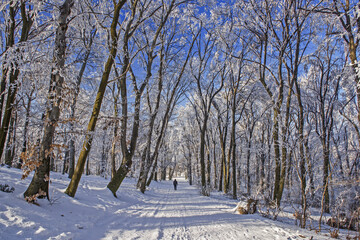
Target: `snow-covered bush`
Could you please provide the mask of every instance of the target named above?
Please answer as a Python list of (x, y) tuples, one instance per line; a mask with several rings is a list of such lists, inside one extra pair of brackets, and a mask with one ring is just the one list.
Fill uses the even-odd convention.
[(355, 230), (359, 230), (360, 214), (360, 186), (350, 186), (344, 191), (340, 193), (336, 200), (336, 203), (333, 208), (333, 216), (328, 220), (327, 224), (333, 227), (349, 229)]

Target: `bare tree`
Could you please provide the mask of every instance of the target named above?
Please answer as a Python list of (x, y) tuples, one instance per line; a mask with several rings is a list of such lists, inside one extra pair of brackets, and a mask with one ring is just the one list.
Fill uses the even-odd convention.
[[(132, 27), (132, 21), (129, 21), (124, 34), (123, 45), (123, 66), (121, 70), (120, 80), (122, 118), (121, 116), (120, 133), (121, 131), (120, 143), (122, 154), (122, 161), (114, 176), (107, 186), (116, 198), (116, 193), (122, 182), (131, 168), (132, 164), (132, 159), (134, 155), (137, 143), (138, 133), (139, 135), (141, 98), (144, 91), (152, 75), (152, 66), (155, 56), (154, 54), (161, 31), (174, 7), (175, 0), (173, 0), (167, 8), (163, 5), (150, 12), (147, 18), (149, 18), (159, 10), (162, 9), (161, 13), (160, 22), (150, 43), (147, 45), (148, 49), (147, 54), (148, 60), (146, 66), (146, 75), (139, 87), (138, 85), (137, 78), (132, 69), (130, 61), (130, 55), (128, 46), (129, 42), (129, 38), (133, 35), (133, 31), (138, 27), (143, 20), (136, 22)], [(128, 135), (127, 136), (128, 120), (128, 96), (126, 78), (127, 78), (126, 73), (130, 69), (132, 84), (135, 94), (134, 113), (132, 131), (129, 144), (127, 141)], [(150, 8), (151, 1), (140, 8), (140, 12), (144, 12), (148, 6)], [(127, 31), (128, 29), (132, 29), (132, 31)]]
[[(126, 2), (126, 0), (121, 0), (114, 3), (114, 9), (112, 21), (110, 28), (109, 27), (111, 41), (110, 44), (110, 50), (108, 58), (106, 63), (104, 69), (95, 102), (93, 108), (92, 114), (88, 125), (86, 138), (83, 145), (75, 170), (68, 187), (65, 192), (68, 196), (74, 197), (82, 174), (83, 173), (86, 160), (91, 148), (93, 137), (93, 133), (95, 129), (104, 95), (113, 63), (117, 53), (118, 40), (119, 34), (117, 31), (117, 27), (120, 15), (120, 11)], [(136, 7), (137, 0), (132, 7)], [(135, 13), (133, 8), (132, 13), (132, 17)]]
[(62, 89), (64, 82), (63, 72), (65, 64), (66, 54), (66, 34), (68, 27), (69, 21), (68, 17), (70, 16), (72, 6), (74, 5), (74, 0), (67, 0), (59, 7), (60, 13), (58, 19), (58, 26), (56, 30), (53, 64), (54, 66), (52, 70), (50, 81), (50, 86), (48, 96), (48, 100), (44, 123), (44, 132), (40, 147), (40, 166), (36, 168), (35, 173), (31, 182), (24, 194), (24, 197), (32, 198), (34, 196), (44, 197), (45, 195), (49, 200), (49, 188), (50, 166), (52, 148), (55, 131), (60, 115), (60, 106), (62, 99)]
[[(226, 72), (226, 67), (216, 63), (216, 69), (208, 69), (210, 62), (212, 59), (212, 54), (215, 46), (214, 35), (207, 38), (209, 39), (197, 38), (196, 45), (197, 57), (195, 61), (194, 57), (190, 63), (191, 72), (196, 84), (196, 91), (199, 99), (194, 99), (192, 104), (196, 113), (196, 116), (200, 131), (200, 156), (201, 178), (201, 192), (204, 196), (209, 194), (206, 184), (205, 157), (206, 131), (211, 107), (214, 99), (223, 87), (224, 81), (224, 76)], [(218, 78), (220, 74), (220, 83)], [(207, 81), (204, 81), (206, 77)]]
[[(1, 82), (0, 87), (0, 117), (1, 121), (0, 136), (0, 159), (2, 157), (12, 115), (15, 103), (15, 101), (19, 85), (18, 81), (18, 77), (20, 73), (19, 64), (16, 60), (14, 62), (11, 58), (11, 55), (16, 54), (20, 54), (20, 48), (16, 46), (15, 53), (7, 52), (15, 46), (16, 42), (16, 29), (18, 25), (16, 18), (17, 12), (20, 10), (22, 28), (21, 29), (21, 35), (17, 44), (21, 44), (27, 41), (29, 36), (30, 30), (33, 24), (35, 15), (31, 4), (27, 4), (27, 1), (15, 2), (10, 0), (9, 5), (9, 18), (7, 23), (6, 42), (5, 60), (3, 61)], [(8, 85), (8, 89), (6, 97), (6, 102), (4, 102), (5, 96), (6, 85)], [(2, 113), (4, 108), (4, 115)]]

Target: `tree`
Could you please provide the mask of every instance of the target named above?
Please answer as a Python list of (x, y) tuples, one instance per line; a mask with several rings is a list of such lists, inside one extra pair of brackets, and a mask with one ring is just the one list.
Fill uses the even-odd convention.
[(217, 112), (217, 127), (219, 135), (218, 137), (220, 142), (221, 155), (220, 159), (221, 159), (220, 169), (219, 184), (219, 191), (223, 191), (227, 193), (229, 189), (229, 163), (226, 162), (226, 146), (228, 130), (230, 118), (230, 110), (229, 91), (224, 90), (226, 91), (221, 94), (225, 101), (224, 100), (225, 108), (223, 104), (221, 109), (218, 103), (219, 102), (217, 98), (213, 103), (213, 105)]
[(50, 166), (51, 154), (53, 147), (53, 140), (56, 126), (60, 116), (60, 106), (62, 99), (62, 87), (64, 82), (64, 78), (62, 73), (65, 65), (66, 51), (66, 34), (68, 27), (68, 18), (70, 15), (72, 6), (74, 5), (74, 0), (67, 0), (59, 7), (60, 13), (58, 19), (58, 25), (56, 32), (54, 54), (53, 63), (54, 67), (53, 67), (50, 79), (50, 86), (48, 96), (48, 104), (45, 115), (44, 132), (40, 147), (40, 157), (39, 155), (40, 164), (36, 169), (32, 180), (24, 194), (24, 197), (30, 199), (34, 196), (44, 197), (44, 193), (49, 200), (49, 188)]
[[(346, 53), (345, 61), (349, 64), (351, 71), (351, 77), (354, 81), (352, 92), (351, 90), (352, 100), (346, 103), (340, 113), (352, 126), (357, 136), (357, 149), (360, 145), (360, 133), (359, 129), (360, 123), (360, 86), (359, 67), (357, 57), (359, 43), (360, 39), (359, 36), (360, 30), (359, 26), (360, 20), (360, 16), (359, 11), (360, 7), (360, 3), (347, 0), (329, 0), (323, 2), (314, 12), (327, 19), (332, 24), (334, 24), (334, 28), (329, 34), (336, 38), (342, 38), (344, 42), (343, 46)], [(329, 160), (324, 159), (324, 173), (323, 182), (325, 197), (325, 212), (329, 211), (328, 205), (329, 203), (327, 189), (328, 185), (326, 185), (328, 178), (328, 169), (329, 165), (325, 163)], [(328, 148), (324, 148), (324, 156), (328, 155), (326, 152)], [(353, 112), (351, 108), (355, 108), (357, 112)], [(345, 109), (351, 106), (349, 110)]]
[[(163, 53), (164, 49), (164, 39), (161, 42), (161, 48), (159, 52), (160, 56), (160, 60), (158, 74), (158, 81), (157, 96), (155, 102), (155, 106), (153, 110), (151, 106), (149, 93), (149, 89), (148, 87), (147, 95), (148, 105), (150, 113), (149, 130), (147, 136), (146, 146), (143, 153), (145, 157), (143, 162), (141, 162), (140, 176), (139, 177), (138, 186), (143, 194), (145, 191), (148, 175), (151, 166), (153, 161), (150, 157), (151, 149), (152, 136), (156, 117), (158, 113), (160, 105), (161, 96), (163, 85), (163, 71), (164, 57)], [(148, 35), (145, 31), (144, 35), (148, 44), (149, 44), (146, 55), (147, 62), (146, 67), (146, 75), (144, 83), (148, 83), (152, 74), (152, 67), (153, 61), (155, 57), (154, 55), (155, 47), (157, 44), (158, 38), (164, 38), (162, 31), (168, 19), (170, 14), (175, 6), (175, 0), (172, 0), (167, 10), (163, 4), (163, 6), (159, 23), (153, 38), (150, 42), (146, 36)]]
[[(329, 186), (330, 154), (332, 134), (334, 125), (334, 109), (336, 105), (338, 97), (339, 87), (340, 87), (341, 73), (345, 68), (340, 65), (341, 61), (336, 56), (339, 50), (336, 46), (338, 45), (338, 41), (328, 41), (320, 48), (318, 53), (311, 58), (313, 68), (309, 72), (310, 77), (314, 78), (313, 85), (314, 96), (317, 100), (311, 107), (310, 113), (314, 116), (315, 131), (320, 140), (322, 146), (323, 164), (323, 183), (322, 185), (324, 193), (324, 211), (328, 213), (330, 212)], [(331, 31), (331, 28), (328, 28), (327, 32)]]
[[(92, 114), (88, 124), (87, 130), (87, 134), (79, 157), (77, 163), (74, 173), (68, 186), (65, 192), (68, 196), (74, 197), (82, 174), (84, 170), (86, 160), (91, 148), (93, 137), (93, 133), (95, 129), (99, 114), (102, 102), (112, 67), (117, 53), (118, 40), (119, 34), (117, 31), (117, 27), (120, 16), (120, 12), (122, 8), (126, 2), (126, 0), (120, 0), (114, 3), (114, 10), (111, 25), (109, 29), (111, 42), (109, 47), (110, 49), (108, 58), (105, 64), (100, 83), (93, 108)], [(132, 16), (134, 16), (134, 7), (136, 8), (137, 1), (134, 1), (132, 8)]]
[[(197, 56), (192, 59), (190, 63), (191, 73), (196, 85), (196, 91), (198, 98), (193, 100), (192, 104), (196, 113), (196, 117), (200, 131), (200, 155), (201, 177), (201, 192), (204, 196), (209, 194), (206, 184), (205, 159), (205, 146), (206, 142), (205, 140), (207, 127), (210, 111), (214, 98), (222, 89), (224, 82), (224, 76), (226, 72), (226, 67), (217, 62), (219, 59), (212, 59), (212, 54), (215, 49), (215, 36), (211, 36), (212, 32), (206, 32), (210, 36), (206, 39), (201, 37), (196, 40), (196, 50)], [(208, 69), (211, 61), (213, 61), (213, 68)], [(218, 75), (221, 76), (219, 81)]]
[[(310, 30), (306, 31), (305, 25), (312, 25), (311, 21), (308, 21), (309, 17), (309, 13), (305, 11), (301, 11), (301, 9), (310, 7), (311, 0), (307, 2), (304, 2), (304, 7), (302, 2), (295, 2), (294, 7), (294, 16), (293, 14), (295, 32), (294, 47), (290, 45), (293, 52), (289, 62), (292, 63), (291, 66), (287, 65), (287, 69), (289, 69), (292, 76), (292, 80), (290, 80), (294, 82), (296, 92), (296, 96), (298, 104), (298, 126), (299, 146), (300, 164), (299, 169), (300, 175), (299, 173), (301, 187), (302, 203), (302, 220), (300, 224), (302, 228), (305, 228), (306, 222), (307, 201), (306, 184), (306, 170), (305, 147), (304, 127), (305, 123), (305, 116), (299, 81), (299, 69), (301, 65), (306, 51), (308, 46), (313, 38), (313, 32)], [(292, 154), (290, 151), (290, 158)]]
[[(120, 127), (121, 136), (120, 139), (120, 143), (122, 154), (122, 161), (114, 176), (107, 186), (116, 198), (116, 193), (126, 175), (129, 172), (132, 165), (132, 159), (134, 155), (137, 143), (138, 133), (139, 135), (141, 98), (144, 91), (152, 75), (152, 67), (153, 61), (156, 56), (153, 55), (157, 42), (159, 35), (160, 37), (161, 30), (166, 22), (174, 6), (175, 1), (173, 0), (167, 8), (164, 4), (159, 7), (155, 7), (149, 11), (145, 19), (149, 18), (150, 19), (160, 8), (162, 14), (160, 18), (161, 20), (150, 44), (148, 46), (148, 61), (146, 65), (146, 75), (144, 80), (138, 87), (137, 78), (132, 68), (130, 60), (129, 43), (129, 38), (132, 36), (133, 32), (140, 24), (144, 19), (139, 19), (132, 27), (132, 22), (129, 21), (124, 34), (123, 45), (123, 52), (124, 56), (122, 61), (123, 65), (121, 71), (120, 79), (121, 101), (122, 115)], [(133, 90), (135, 94), (134, 113), (132, 131), (129, 145), (127, 141), (128, 113), (128, 104), (127, 79), (126, 73), (129, 68)], [(145, 12), (146, 8), (151, 6), (149, 4), (148, 6), (144, 6), (140, 9), (141, 15)]]
[(35, 100), (34, 94), (35, 92), (35, 87), (32, 85), (30, 89), (30, 92), (25, 93), (25, 94), (27, 98), (27, 103), (23, 98), (22, 101), (26, 112), (25, 117), (25, 119), (23, 135), (23, 141), (21, 153), (19, 160), (19, 162), (17, 165), (18, 168), (22, 168), (21, 167), (23, 163), (23, 158), (27, 150), (28, 138), (28, 131), (30, 120), (30, 116), (32, 101)]
[[(32, 9), (32, 4), (26, 5), (27, 1), (21, 1), (21, 3), (10, 1), (8, 9), (9, 13), (9, 19), (7, 29), (5, 58), (3, 62), (1, 82), (0, 113), (1, 124), (0, 133), (0, 159), (1, 159), (4, 149), (6, 139), (15, 103), (16, 96), (19, 85), (18, 81), (18, 77), (20, 73), (19, 64), (20, 60), (12, 59), (12, 55), (16, 55), (20, 54), (20, 47), (15, 45), (17, 24), (16, 17), (18, 11), (20, 10), (22, 27), (20, 39), (18, 39), (18, 45), (22, 44), (28, 40), (29, 34), (34, 21), (35, 12)], [(6, 103), (4, 102), (6, 85), (8, 85)], [(3, 109), (4, 107), (4, 113), (2, 116)], [(12, 50), (14, 46), (16, 50)]]
[[(94, 26), (87, 34), (84, 29), (81, 33), (81, 38), (82, 36), (85, 52), (85, 53), (80, 56), (82, 63), (74, 85), (74, 91), (72, 101), (70, 108), (70, 112), (69, 117), (70, 118), (69, 127), (70, 132), (74, 132), (74, 122), (76, 110), (76, 106), (78, 97), (80, 90), (80, 86), (87, 66), (90, 56), (94, 39), (97, 31)], [(69, 178), (73, 178), (72, 177), (74, 173), (75, 163), (75, 145), (74, 134), (72, 134), (69, 142), (69, 146), (67, 151), (68, 157), (63, 160), (69, 162)], [(88, 19), (84, 20), (85, 22), (86, 20), (90, 21), (89, 17)]]

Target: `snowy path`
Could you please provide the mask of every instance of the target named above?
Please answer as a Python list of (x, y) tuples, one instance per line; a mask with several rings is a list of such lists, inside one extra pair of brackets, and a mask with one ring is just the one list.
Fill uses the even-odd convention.
[(125, 209), (121, 209), (117, 213), (123, 216), (120, 221), (114, 220), (104, 237), (109, 239), (209, 239), (304, 239), (301, 235), (292, 229), (286, 229), (286, 225), (263, 218), (257, 215), (237, 215), (232, 212), (233, 205), (230, 206), (225, 200), (222, 204), (218, 199), (200, 196), (198, 190), (183, 181), (179, 181), (179, 187), (177, 191), (172, 190), (171, 182), (163, 182), (156, 185), (160, 188), (156, 188), (151, 192), (147, 192), (148, 197), (145, 201)]
[(304, 230), (295, 226), (264, 218), (257, 214), (249, 215), (236, 215), (232, 210), (236, 205), (235, 201), (227, 198), (218, 193), (213, 193), (211, 197), (200, 196), (198, 190), (183, 180), (179, 179), (178, 191), (173, 191), (172, 181), (154, 182), (145, 194), (140, 193), (135, 187), (135, 179), (125, 179), (118, 192), (118, 198), (114, 198), (110, 191), (105, 187), (109, 180), (94, 176), (83, 176), (75, 198), (69, 197), (63, 193), (70, 181), (66, 176), (56, 173), (52, 173), (51, 195), (51, 202), (44, 200), (39, 200), (39, 206), (26, 203), (22, 196), (31, 179), (21, 180), (21, 171), (14, 169), (0, 168), (0, 183), (9, 183), (17, 189), (12, 193), (5, 193), (0, 191), (0, 240), (18, 240), (22, 239), (43, 240), (47, 239), (56, 240), (96, 240), (100, 239), (113, 240), (129, 240), (134, 239), (155, 240), (159, 239), (170, 240), (214, 240), (218, 239), (225, 240), (235, 239), (240, 240), (254, 239), (271, 240), (312, 239), (330, 239), (323, 235), (318, 235), (313, 231)]

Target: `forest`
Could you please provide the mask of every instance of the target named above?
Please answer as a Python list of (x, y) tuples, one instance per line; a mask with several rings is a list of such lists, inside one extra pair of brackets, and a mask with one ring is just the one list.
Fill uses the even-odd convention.
[(24, 193), (25, 200), (34, 204), (38, 198), (50, 198), (49, 184), (52, 171), (67, 175), (70, 181), (64, 194), (74, 197), (84, 174), (101, 176), (108, 180), (107, 187), (115, 198), (125, 177), (137, 178), (137, 189), (145, 194), (152, 181), (171, 179), (175, 176), (184, 176), (190, 184), (198, 186), (201, 195), (210, 196), (213, 191), (219, 191), (234, 199), (249, 198), (260, 199), (274, 208), (280, 208), (283, 203), (296, 203), (301, 227), (305, 227), (309, 207), (319, 207), (324, 214), (347, 218), (347, 228), (359, 228), (360, 204), (360, 68), (357, 57), (360, 51), (360, 2), (352, 0), (81, 0), (1, 0), (0, 5), (0, 62), (1, 66), (0, 101), (0, 164), (23, 170), (23, 178), (32, 177), (31, 182)]

